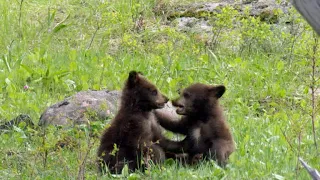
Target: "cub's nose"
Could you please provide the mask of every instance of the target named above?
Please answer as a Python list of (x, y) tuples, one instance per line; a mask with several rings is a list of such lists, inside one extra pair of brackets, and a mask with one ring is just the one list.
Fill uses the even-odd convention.
[(176, 100), (172, 100), (172, 105), (176, 107), (183, 107), (183, 106), (179, 101), (179, 99), (174, 99)]

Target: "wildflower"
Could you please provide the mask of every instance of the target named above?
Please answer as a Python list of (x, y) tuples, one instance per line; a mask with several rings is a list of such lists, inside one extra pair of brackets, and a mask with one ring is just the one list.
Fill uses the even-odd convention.
[(23, 90), (28, 90), (29, 88), (28, 84), (27, 86), (26, 84), (23, 88), (25, 89)]

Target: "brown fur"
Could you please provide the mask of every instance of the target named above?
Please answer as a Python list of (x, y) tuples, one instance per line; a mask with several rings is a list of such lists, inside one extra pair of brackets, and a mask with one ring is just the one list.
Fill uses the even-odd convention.
[(160, 141), (160, 145), (167, 151), (178, 153), (184, 152), (189, 154), (189, 163), (195, 160), (202, 153), (204, 158), (212, 158), (217, 161), (220, 166), (225, 166), (230, 155), (235, 149), (232, 135), (223, 115), (223, 111), (219, 104), (219, 98), (225, 93), (225, 87), (221, 85), (219, 86), (213, 86), (197, 83), (186, 88), (177, 100), (173, 101), (173, 105), (177, 107), (176, 112), (182, 116), (180, 120), (174, 120), (166, 114), (161, 113), (161, 111), (155, 111), (156, 116), (161, 126), (170, 131), (186, 135), (185, 139), (179, 142), (175, 141), (168, 142), (168, 140)]
[(155, 109), (162, 108), (168, 100), (163, 94), (161, 94), (157, 88), (140, 74), (134, 71), (131, 71), (123, 89), (120, 108), (119, 111), (111, 123), (111, 127), (107, 128), (101, 138), (100, 146), (98, 150), (99, 164), (99, 169), (103, 172), (106, 167), (108, 168), (111, 173), (120, 173), (126, 163), (131, 171), (141, 168), (142, 164), (141, 163), (142, 159), (150, 159), (156, 162), (164, 161), (164, 153), (158, 144), (153, 143), (160, 139), (161, 133), (161, 129), (154, 117), (152, 110)]

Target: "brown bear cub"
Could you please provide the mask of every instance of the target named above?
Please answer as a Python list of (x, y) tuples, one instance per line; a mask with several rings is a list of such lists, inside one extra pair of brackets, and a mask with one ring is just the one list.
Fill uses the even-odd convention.
[(186, 135), (185, 139), (179, 142), (175, 141), (162, 143), (160, 140), (160, 144), (164, 150), (175, 153), (179, 153), (183, 152), (189, 154), (189, 163), (193, 163), (201, 153), (205, 159), (210, 158), (214, 159), (222, 167), (226, 165), (229, 156), (234, 151), (235, 147), (232, 135), (223, 115), (223, 111), (219, 104), (219, 99), (224, 93), (226, 89), (223, 85), (213, 86), (198, 83), (190, 86), (183, 90), (178, 99), (173, 101), (172, 104), (177, 108), (176, 110), (177, 114), (182, 115), (181, 119), (175, 120), (160, 111), (155, 111), (155, 114), (161, 126), (170, 131)]
[(102, 173), (107, 167), (112, 174), (120, 173), (126, 163), (128, 166), (129, 170), (133, 171), (141, 168), (142, 164), (141, 163), (142, 159), (147, 157), (156, 162), (160, 162), (164, 160), (165, 156), (163, 151), (158, 144), (153, 143), (160, 139), (161, 131), (160, 127), (154, 118), (153, 109), (163, 108), (168, 99), (162, 94), (159, 91), (156, 87), (139, 73), (134, 71), (131, 71), (123, 89), (122, 94), (120, 108), (117, 114), (111, 123), (111, 127), (107, 128), (101, 138), (100, 146), (98, 149), (99, 169)]

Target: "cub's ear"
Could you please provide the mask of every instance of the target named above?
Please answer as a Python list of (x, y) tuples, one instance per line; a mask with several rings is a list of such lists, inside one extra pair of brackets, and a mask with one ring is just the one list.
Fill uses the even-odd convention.
[(135, 71), (130, 71), (128, 79), (128, 83), (130, 87), (132, 87), (137, 83), (138, 83), (140, 79), (139, 74), (141, 74)]
[(225, 86), (221, 85), (217, 85), (219, 86), (211, 86), (209, 89), (210, 93), (217, 98), (219, 98), (224, 94), (226, 90)]

